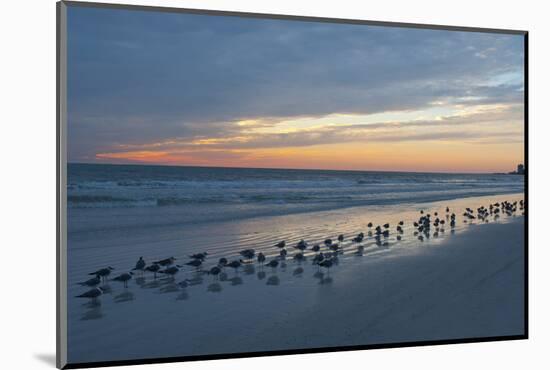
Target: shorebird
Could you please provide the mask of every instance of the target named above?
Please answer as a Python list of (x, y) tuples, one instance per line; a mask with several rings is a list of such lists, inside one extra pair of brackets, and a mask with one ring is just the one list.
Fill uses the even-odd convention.
[(295, 258), (293, 259), (299, 262), (303, 261), (305, 259), (304, 254), (300, 252), (300, 253), (295, 254), (293, 258)]
[(101, 288), (97, 287), (98, 288), (94, 288), (80, 295), (76, 296), (78, 298), (89, 298), (93, 300), (102, 295), (103, 294), (103, 290)]
[(314, 256), (312, 264), (317, 264), (323, 260), (325, 258), (323, 253), (320, 253)]
[(228, 261), (226, 258), (223, 257), (219, 259), (218, 264), (219, 266), (223, 268), (224, 267), (227, 265)]
[(186, 263), (186, 265), (192, 266), (196, 268), (198, 270), (201, 265), (202, 265), (203, 261), (199, 259), (194, 259)]
[(303, 239), (298, 243), (297, 244), (295, 248), (302, 250), (302, 251), (306, 249), (307, 247), (307, 241), (306, 243)]
[(386, 229), (387, 229), (391, 226), (389, 225), (391, 224), (387, 223), (382, 226)]
[(240, 255), (247, 259), (253, 259), (255, 255), (255, 250), (253, 249), (246, 249), (239, 252)]
[(319, 262), (318, 265), (327, 269), (327, 271), (328, 273), (331, 266), (332, 268), (333, 262), (332, 257), (331, 259), (325, 259)]
[(341, 234), (338, 236), (338, 240), (341, 242), (345, 241), (344, 240), (344, 236), (345, 235)]
[(144, 261), (143, 257), (140, 257), (138, 261), (136, 263), (135, 268), (134, 266), (133, 271), (137, 270), (142, 271), (143, 271), (146, 265), (145, 261)]
[(284, 240), (276, 244), (276, 247), (280, 248), (284, 248), (286, 244)]
[(208, 254), (207, 252), (202, 252), (204, 253), (197, 253), (190, 256), (189, 257), (193, 259), (198, 259), (204, 261), (206, 258)]
[(333, 244), (328, 247), (332, 250), (332, 251), (337, 252), (341, 249), (338, 243), (334, 244)]
[(328, 238), (324, 240), (324, 244), (327, 246), (330, 246), (332, 243), (332, 239)]
[(352, 239), (352, 241), (358, 243), (362, 242), (364, 238), (364, 234), (362, 232), (360, 233), (356, 236), (356, 237)]
[(221, 268), (218, 266), (214, 266), (209, 270), (209, 274), (214, 276), (214, 278), (218, 278), (217, 277), (220, 273), (221, 272)]
[(154, 262), (154, 264), (157, 264), (161, 266), (166, 267), (172, 265), (175, 261), (176, 258), (174, 257), (170, 257), (159, 261)]
[(83, 282), (79, 282), (78, 284), (82, 286), (86, 286), (93, 287), (100, 284), (101, 282), (101, 278), (99, 275), (95, 275), (97, 276), (95, 277)]
[(265, 263), (266, 258), (264, 254), (261, 251), (257, 256), (257, 260), (259, 264), (263, 264), (264, 261)]
[(154, 273), (154, 277), (156, 280), (156, 273), (160, 270), (160, 266), (157, 264), (153, 264), (145, 268), (145, 271), (153, 272)]
[(404, 221), (399, 221), (399, 225), (402, 226), (404, 225)]
[(312, 248), (312, 251), (316, 252), (316, 253), (320, 251), (320, 247), (319, 244), (315, 244)]
[(368, 228), (372, 228), (373, 225), (372, 222), (369, 222), (367, 225)]
[(234, 268), (237, 273), (238, 271), (238, 270), (242, 263), (242, 260), (234, 260), (227, 264), (227, 268), (228, 267)]
[(127, 282), (132, 278), (132, 274), (130, 273), (124, 273), (112, 279), (114, 281), (124, 282), (124, 287), (127, 287)]
[(172, 266), (158, 272), (164, 274), (168, 275), (173, 276), (179, 272), (179, 268), (175, 266)]
[(278, 266), (279, 262), (278, 261), (274, 259), (275, 260), (272, 260), (266, 264), (265, 265), (265, 266), (270, 267), (273, 269), (274, 269)]
[(282, 259), (286, 258), (287, 253), (286, 249), (282, 249), (280, 252), (280, 256)]
[(91, 275), (100, 276), (104, 282), (108, 275), (110, 275), (111, 271), (115, 269), (113, 268), (109, 266), (110, 267), (103, 268), (94, 272), (88, 274)]

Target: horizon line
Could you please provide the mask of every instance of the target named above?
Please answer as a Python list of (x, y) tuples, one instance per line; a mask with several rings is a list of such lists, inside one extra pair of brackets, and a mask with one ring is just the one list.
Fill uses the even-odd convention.
[(74, 165), (99, 165), (122, 166), (149, 166), (172, 167), (197, 168), (212, 168), (235, 169), (272, 170), (308, 171), (325, 171), (348, 172), (371, 172), (394, 173), (407, 173), (430, 174), (464, 174), (468, 175), (473, 174), (486, 174), (488, 175), (501, 174), (507, 175), (511, 173), (505, 172), (463, 172), (441, 171), (421, 171), (387, 170), (372, 170), (364, 169), (366, 170), (352, 169), (334, 169), (312, 168), (295, 168), (273, 167), (245, 167), (223, 166), (201, 165), (169, 164), (141, 163), (105, 163), (83, 162), (71, 162), (67, 161), (67, 165), (71, 164)]

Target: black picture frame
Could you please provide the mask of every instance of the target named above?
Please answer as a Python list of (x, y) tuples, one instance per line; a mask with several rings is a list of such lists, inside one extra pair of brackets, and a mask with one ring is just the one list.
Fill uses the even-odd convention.
[[(288, 355), (351, 351), (374, 349), (410, 347), (517, 340), (529, 339), (529, 246), (528, 239), (529, 211), (529, 145), (528, 130), (529, 104), (528, 31), (522, 30), (483, 28), (364, 20), (241, 12), (182, 8), (71, 1), (61, 1), (56, 4), (57, 26), (56, 100), (57, 126), (56, 149), (56, 248), (57, 257), (56, 274), (56, 300), (57, 304), (56, 317), (56, 364), (59, 369), (69, 369), (164, 363)], [(392, 343), (285, 350), (190, 356), (185, 356), (76, 363), (67, 363), (66, 358), (67, 345), (66, 340), (66, 274), (66, 239), (65, 215), (66, 159), (66, 120), (66, 19), (64, 12), (68, 6), (79, 7), (191, 14), (267, 19), (292, 20), (306, 22), (321, 22), (362, 25), (470, 32), (522, 35), (524, 39), (524, 156), (525, 174), (524, 179), (525, 193), (524, 236), (524, 334), (518, 335), (420, 341)]]

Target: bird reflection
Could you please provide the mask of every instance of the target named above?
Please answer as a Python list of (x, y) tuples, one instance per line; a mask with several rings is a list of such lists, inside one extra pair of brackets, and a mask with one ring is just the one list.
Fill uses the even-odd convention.
[(190, 299), (189, 298), (189, 293), (188, 295), (187, 291), (182, 291), (176, 298), (177, 301), (186, 300)]
[(208, 285), (207, 289), (210, 293), (211, 292), (217, 293), (222, 291), (222, 287), (220, 283), (216, 282)]
[(180, 287), (175, 282), (171, 282), (173, 283), (166, 284), (160, 288), (159, 292), (162, 293), (171, 293), (178, 292), (180, 291)]
[(129, 291), (126, 291), (122, 293), (115, 296), (114, 298), (114, 302), (116, 303), (120, 303), (124, 302), (133, 301), (135, 298), (135, 296), (133, 292)]
[(255, 266), (253, 265), (245, 265), (244, 269), (244, 273), (247, 275), (251, 275), (255, 273)]
[(301, 276), (301, 275), (304, 271), (305, 270), (301, 267), (297, 267), (293, 272), (293, 275), (296, 276)]
[(80, 318), (80, 320), (84, 321), (91, 320), (95, 320), (100, 319), (104, 316), (101, 307), (101, 301), (96, 299), (86, 303), (83, 306), (89, 309), (85, 312), (83, 314)]
[(258, 281), (259, 280), (263, 280), (266, 276), (266, 272), (262, 271), (259, 271), (257, 274)]
[(141, 287), (143, 287), (144, 284), (146, 284), (146, 280), (145, 277), (138, 277), (134, 280), (136, 284), (137, 285)]
[(231, 284), (231, 285), (235, 286), (243, 284), (243, 282), (242, 278), (241, 278), (237, 276), (227, 280), (232, 283)]
[(269, 285), (273, 285), (275, 286), (280, 284), (280, 280), (278, 276), (274, 275), (271, 275), (267, 280), (266, 284)]

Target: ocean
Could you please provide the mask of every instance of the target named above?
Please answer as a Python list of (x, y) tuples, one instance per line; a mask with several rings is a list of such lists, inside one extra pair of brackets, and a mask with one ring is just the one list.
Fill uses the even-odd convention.
[(164, 220), (172, 224), (175, 216), (179, 222), (204, 222), (335, 209), (359, 206), (430, 202), (467, 197), (524, 192), (524, 176), (497, 174), (455, 174), (355, 171), (223, 168), (136, 165), (68, 164), (68, 208), (73, 209), (88, 208), (147, 209), (151, 212), (165, 215)]

